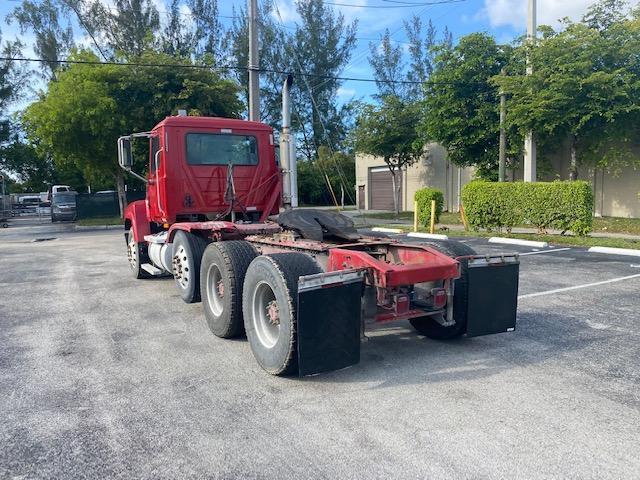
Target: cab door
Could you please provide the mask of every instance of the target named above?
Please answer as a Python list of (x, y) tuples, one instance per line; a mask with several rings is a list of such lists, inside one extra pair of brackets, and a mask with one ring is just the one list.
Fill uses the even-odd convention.
[(162, 149), (160, 132), (154, 132), (150, 139), (149, 169), (147, 191), (148, 206), (151, 218), (156, 221), (160, 222), (164, 221), (166, 214), (165, 205), (166, 199), (163, 198), (164, 184), (164, 177), (163, 173), (164, 169), (163, 163), (164, 157)]

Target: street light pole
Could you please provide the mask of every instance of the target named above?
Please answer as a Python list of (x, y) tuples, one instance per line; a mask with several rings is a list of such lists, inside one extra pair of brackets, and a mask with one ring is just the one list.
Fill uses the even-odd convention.
[(248, 0), (248, 8), (249, 54), (248, 64), (249, 82), (249, 120), (254, 121), (260, 121), (260, 113), (259, 108), (260, 104), (259, 93), (259, 62), (258, 39), (258, 15), (257, 0)]
[[(524, 163), (524, 182), (535, 182), (537, 178), (536, 164), (537, 156), (537, 150), (535, 137), (533, 131), (526, 132), (524, 150), (525, 150)], [(527, 34), (527, 39), (529, 43), (534, 43), (536, 36), (536, 0), (528, 0), (528, 11)], [(527, 75), (533, 74), (533, 67), (531, 58), (527, 58)]]

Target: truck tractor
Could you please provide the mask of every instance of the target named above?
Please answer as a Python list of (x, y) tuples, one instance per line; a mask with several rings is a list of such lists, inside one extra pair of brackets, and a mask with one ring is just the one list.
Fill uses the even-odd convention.
[[(201, 301), (208, 328), (219, 338), (246, 336), (256, 360), (263, 369), (274, 375), (308, 375), (343, 368), (358, 363), (366, 326), (373, 323), (408, 321), (421, 335), (440, 340), (508, 332), (515, 330), (519, 261), (517, 255), (478, 255), (466, 244), (453, 241), (430, 241), (418, 244), (360, 234), (348, 217), (330, 211), (297, 208), (297, 192), (295, 143), (290, 128), (289, 90), (292, 82), (288, 77), (283, 86), (283, 121), (278, 155), (272, 128), (263, 123), (234, 119), (188, 116), (183, 112), (164, 119), (151, 130), (118, 138), (118, 154), (120, 166), (146, 183), (146, 199), (128, 204), (124, 214), (127, 259), (133, 276), (138, 279), (171, 274), (182, 299), (188, 303)], [(149, 145), (148, 172), (144, 177), (133, 172), (132, 143), (141, 139)]]

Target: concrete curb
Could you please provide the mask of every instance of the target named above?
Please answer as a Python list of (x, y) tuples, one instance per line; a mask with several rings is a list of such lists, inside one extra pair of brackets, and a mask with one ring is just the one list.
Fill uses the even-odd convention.
[(548, 242), (544, 242), (525, 240), (513, 238), (496, 237), (492, 237), (487, 241), (490, 243), (508, 244), (515, 245), (527, 246), (537, 248), (545, 248), (549, 246)]
[(429, 239), (440, 240), (448, 240), (449, 237), (447, 235), (439, 234), (434, 234), (415, 232), (410, 232), (406, 235), (410, 237)]
[(402, 234), (404, 230), (398, 229), (379, 227), (375, 227), (371, 229), (371, 230), (375, 232), (388, 233)]
[(640, 250), (620, 248), (596, 246), (588, 248), (588, 252), (593, 253), (597, 253), (618, 255), (635, 256), (640, 257)]

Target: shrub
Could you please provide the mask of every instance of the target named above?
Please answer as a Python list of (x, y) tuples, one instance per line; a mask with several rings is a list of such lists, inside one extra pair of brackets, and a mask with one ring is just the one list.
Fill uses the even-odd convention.
[(421, 225), (425, 225), (430, 222), (431, 212), (431, 206), (432, 200), (436, 201), (435, 221), (437, 223), (443, 210), (444, 198), (442, 191), (432, 188), (424, 188), (416, 191), (414, 198), (417, 203), (418, 213), (418, 220)]
[(465, 186), (462, 193), (462, 199), (468, 222), (474, 229), (506, 228), (509, 232), (514, 225), (529, 223), (538, 228), (541, 233), (549, 229), (557, 229), (563, 232), (571, 231), (580, 236), (588, 234), (592, 229), (593, 194), (589, 183), (583, 181), (567, 182), (562, 181), (529, 183), (495, 183), (480, 181), (474, 181)]

